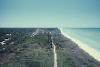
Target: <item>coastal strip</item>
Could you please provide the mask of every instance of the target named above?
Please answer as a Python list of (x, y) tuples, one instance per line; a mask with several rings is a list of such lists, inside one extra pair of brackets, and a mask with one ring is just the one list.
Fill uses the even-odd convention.
[(100, 62), (100, 52), (88, 46), (87, 44), (83, 43), (79, 40), (72, 37), (70, 36), (72, 35), (64, 33), (62, 29), (60, 27), (61, 33), (62, 34), (66, 37), (70, 39), (74, 42), (82, 49), (87, 52), (87, 53), (98, 61)]

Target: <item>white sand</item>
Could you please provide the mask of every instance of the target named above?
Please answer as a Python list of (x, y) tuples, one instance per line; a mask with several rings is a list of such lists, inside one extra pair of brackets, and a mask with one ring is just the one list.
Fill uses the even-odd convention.
[(55, 43), (51, 43), (53, 44), (53, 48), (54, 58), (54, 67), (57, 67), (57, 58), (56, 47), (54, 44)]
[(90, 47), (86, 44), (81, 42), (81, 41), (76, 39), (72, 37), (71, 38), (71, 34), (67, 34), (63, 32), (61, 28), (60, 29), (62, 34), (66, 37), (70, 39), (77, 44), (78, 44), (78, 46), (89, 54), (93, 57), (100, 62), (100, 52)]
[[(57, 56), (56, 47), (52, 41), (53, 48), (54, 58), (54, 67), (57, 67)], [(53, 37), (51, 37), (51, 38), (53, 42)]]

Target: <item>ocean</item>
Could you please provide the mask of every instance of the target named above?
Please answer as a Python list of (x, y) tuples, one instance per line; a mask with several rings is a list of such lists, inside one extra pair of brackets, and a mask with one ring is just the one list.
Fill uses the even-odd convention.
[(63, 28), (62, 31), (66, 34), (70, 34), (71, 37), (76, 39), (82, 42), (83, 43), (87, 44), (88, 46), (100, 52), (100, 28)]

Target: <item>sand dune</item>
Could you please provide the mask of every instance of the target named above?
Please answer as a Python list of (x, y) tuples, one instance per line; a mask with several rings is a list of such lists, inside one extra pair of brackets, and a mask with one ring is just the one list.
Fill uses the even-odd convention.
[(62, 34), (66, 37), (70, 39), (77, 44), (78, 44), (78, 46), (89, 54), (93, 57), (100, 62), (100, 52), (90, 47), (86, 44), (81, 42), (81, 41), (76, 39), (72, 37), (71, 38), (71, 34), (67, 34), (63, 32), (61, 28), (60, 29)]

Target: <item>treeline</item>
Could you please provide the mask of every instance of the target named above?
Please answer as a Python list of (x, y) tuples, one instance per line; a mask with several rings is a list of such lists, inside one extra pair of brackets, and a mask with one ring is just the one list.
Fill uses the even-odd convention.
[(31, 28), (0, 28), (0, 55), (3, 53), (8, 52), (12, 49), (10, 48), (13, 48), (13, 46), (23, 42), (25, 38), (26, 37), (31, 35), (36, 29), (34, 28), (35, 29)]

